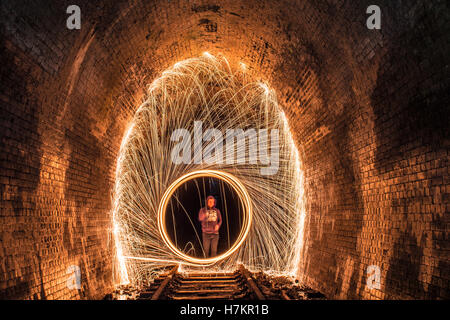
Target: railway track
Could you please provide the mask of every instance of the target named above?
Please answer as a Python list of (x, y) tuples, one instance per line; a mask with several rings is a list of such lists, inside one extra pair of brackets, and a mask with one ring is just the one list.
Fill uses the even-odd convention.
[(177, 272), (179, 266), (174, 266), (170, 271), (162, 274), (154, 280), (152, 284), (141, 292), (138, 298), (140, 300), (157, 300), (161, 299), (170, 300), (201, 300), (205, 299), (209, 300), (216, 299), (249, 299), (266, 300), (265, 296), (258, 287), (251, 274), (242, 264), (237, 271), (230, 273), (194, 273), (182, 274)]

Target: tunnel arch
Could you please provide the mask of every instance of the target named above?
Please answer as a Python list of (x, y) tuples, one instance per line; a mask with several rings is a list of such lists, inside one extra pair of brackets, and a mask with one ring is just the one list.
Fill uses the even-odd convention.
[[(272, 1), (226, 1), (221, 4), (213, 1), (117, 1), (108, 5), (79, 0), (84, 20), (80, 31), (70, 31), (65, 28), (64, 2), (46, 6), (26, 1), (3, 2), (0, 9), (2, 65), (1, 79), (2, 123), (1, 165), (2, 218), (3, 272), (1, 297), (34, 298), (99, 298), (112, 287), (112, 251), (110, 216), (116, 164), (122, 139), (133, 116), (145, 93), (145, 84), (176, 62), (208, 51), (215, 55), (222, 53), (233, 63), (244, 62), (248, 67), (248, 72), (269, 82), (276, 92), (290, 126), (304, 166), (306, 207), (304, 260), (299, 266), (298, 279), (334, 298), (448, 298), (448, 261), (443, 258), (446, 235), (445, 215), (448, 210), (448, 127), (441, 119), (448, 119), (448, 95), (446, 23), (441, 14), (447, 10), (446, 5), (417, 0), (402, 5), (388, 1), (378, 1), (383, 13), (382, 30), (370, 32), (365, 26), (365, 11), (370, 2), (281, 1), (275, 6)], [(67, 268), (77, 264), (86, 280), (81, 291), (70, 291), (65, 285)], [(366, 268), (374, 264), (382, 266), (382, 289), (368, 290)]]

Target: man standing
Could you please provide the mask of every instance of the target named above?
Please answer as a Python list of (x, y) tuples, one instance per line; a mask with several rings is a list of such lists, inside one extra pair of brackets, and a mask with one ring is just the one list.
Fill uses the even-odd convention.
[[(222, 223), (222, 219), (221, 214), (219, 209), (215, 208), (216, 201), (213, 196), (208, 196), (206, 202), (206, 206), (200, 209), (198, 218), (201, 223), (202, 227), (202, 232), (203, 246), (206, 257), (212, 257), (216, 256), (219, 237), (219, 229)], [(211, 255), (208, 254), (211, 247)]]

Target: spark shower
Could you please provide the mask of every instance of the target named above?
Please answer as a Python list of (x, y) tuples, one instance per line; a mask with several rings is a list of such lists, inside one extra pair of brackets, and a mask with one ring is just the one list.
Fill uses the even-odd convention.
[[(305, 210), (303, 198), (303, 175), (297, 149), (294, 144), (286, 118), (277, 102), (275, 92), (266, 84), (255, 80), (242, 68), (230, 66), (226, 59), (206, 53), (202, 56), (178, 62), (149, 85), (145, 101), (138, 109), (122, 142), (117, 164), (113, 211), (113, 226), (116, 251), (115, 275), (118, 283), (137, 283), (156, 274), (162, 267), (175, 263), (180, 265), (182, 270), (193, 268), (223, 271), (235, 270), (238, 263), (242, 263), (251, 270), (262, 270), (272, 273), (296, 275), (302, 252)], [(168, 242), (160, 222), (165, 213), (161, 207), (169, 187), (181, 177), (197, 171), (208, 171), (234, 177), (246, 191), (251, 209), (251, 224), (245, 232), (245, 238), (235, 246), (233, 252), (213, 261), (196, 261), (175, 252)], [(172, 133), (180, 128), (194, 134), (194, 121), (202, 121), (203, 125), (225, 133), (230, 127), (257, 130), (276, 130), (279, 136), (278, 157), (278, 171), (272, 175), (261, 175), (264, 162), (244, 161), (251, 156), (244, 144), (237, 144), (235, 152), (238, 161), (231, 163), (224, 162), (177, 163), (171, 162), (171, 154), (176, 142), (171, 140)], [(193, 154), (217, 150), (219, 141), (210, 139), (194, 145)]]

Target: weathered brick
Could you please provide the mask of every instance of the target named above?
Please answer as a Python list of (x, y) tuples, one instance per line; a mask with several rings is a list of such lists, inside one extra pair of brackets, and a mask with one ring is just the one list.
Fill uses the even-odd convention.
[[(449, 49), (445, 3), (417, 0), (400, 5), (388, 0), (377, 1), (382, 10), (382, 30), (368, 30), (365, 25), (367, 1), (285, 1), (275, 4), (271, 1), (203, 1), (201, 5), (192, 5), (187, 1), (99, 1), (77, 0), (83, 11), (82, 30), (65, 29), (66, 3), (57, 0), (50, 6), (35, 1), (24, 4), (6, 0), (1, 9), (0, 134), (0, 298), (45, 299), (75, 299), (100, 298), (112, 288), (113, 251), (110, 243), (111, 199), (116, 161), (122, 137), (143, 96), (145, 87), (164, 70), (178, 61), (209, 51), (213, 54), (224, 54), (233, 66), (244, 61), (250, 72), (271, 84), (289, 121), (301, 158), (306, 181), (304, 186), (307, 209), (304, 240), (305, 254), (300, 264), (299, 279), (332, 298), (388, 299), (393, 298), (449, 298), (449, 261), (444, 250), (448, 244), (449, 183), (448, 158)], [(79, 265), (86, 280), (81, 290), (68, 290), (66, 270), (70, 265)], [(379, 265), (381, 273), (381, 290), (368, 289), (366, 269), (370, 265)], [(99, 272), (89, 273), (83, 268), (96, 268)]]

